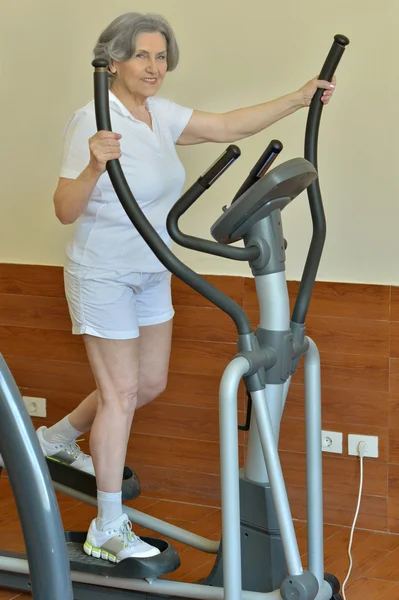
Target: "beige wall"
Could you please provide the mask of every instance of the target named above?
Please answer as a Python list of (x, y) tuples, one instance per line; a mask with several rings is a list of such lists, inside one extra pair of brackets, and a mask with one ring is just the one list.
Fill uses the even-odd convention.
[[(293, 90), (317, 73), (336, 33), (344, 33), (352, 40), (339, 69), (337, 95), (323, 115), (320, 145), (320, 176), (328, 221), (328, 239), (319, 275), (324, 280), (399, 284), (397, 260), (399, 256), (398, 159), (398, 102), (397, 51), (393, 41), (399, 16), (398, 0), (335, 0), (298, 0), (229, 2), (225, 0), (157, 0), (149, 1), (103, 0), (15, 0), (1, 5), (0, 40), (0, 70), (2, 86), (0, 97), (2, 144), (0, 154), (1, 193), (0, 202), (0, 262), (63, 264), (64, 246), (72, 230), (59, 224), (53, 215), (52, 194), (57, 181), (63, 128), (74, 109), (86, 103), (92, 96), (91, 50), (100, 31), (114, 16), (126, 10), (161, 11), (171, 22), (179, 40), (182, 58), (179, 69), (169, 76), (162, 93), (183, 104), (206, 110), (223, 111), (267, 100)], [(276, 136), (286, 145), (281, 161), (302, 154), (305, 110), (251, 139), (240, 142), (242, 157), (183, 221), (187, 231), (204, 236), (269, 140)], [(309, 212), (304, 194), (284, 212), (285, 233), (289, 241), (287, 277), (299, 279), (310, 233)], [(181, 156), (187, 170), (187, 182), (192, 182), (223, 150), (215, 144), (181, 149)], [(189, 264), (201, 272), (248, 274), (245, 266), (190, 253)]]

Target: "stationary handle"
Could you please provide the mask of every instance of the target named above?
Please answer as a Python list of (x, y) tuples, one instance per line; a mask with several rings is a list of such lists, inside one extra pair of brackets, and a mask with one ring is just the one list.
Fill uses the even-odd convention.
[(236, 145), (231, 145), (226, 150), (214, 163), (181, 197), (175, 204), (170, 211), (167, 218), (167, 229), (170, 236), (173, 240), (181, 246), (200, 252), (235, 260), (247, 262), (251, 262), (255, 260), (259, 257), (260, 251), (257, 246), (252, 246), (244, 248), (227, 245), (183, 233), (179, 226), (179, 220), (186, 212), (199, 198), (231, 165), (240, 155), (240, 150)]
[(218, 178), (238, 159), (241, 154), (240, 149), (235, 145), (230, 145), (225, 151), (203, 175), (198, 178), (198, 183), (206, 189), (213, 185)]
[[(313, 288), (321, 258), (326, 236), (326, 223), (319, 181), (319, 176), (307, 189), (313, 226), (313, 234), (304, 269), (296, 302), (293, 310), (292, 321), (299, 324), (304, 324), (308, 310)], [(318, 137), (323, 105), (321, 101), (323, 90), (319, 89), (315, 94), (310, 105), (305, 134), (305, 157), (318, 171)], [(337, 34), (320, 73), (319, 78), (324, 80), (331, 81), (347, 46), (350, 42), (346, 36)]]
[[(147, 219), (141, 210), (124, 176), (119, 160), (115, 159), (107, 162), (107, 171), (116, 193), (129, 218), (141, 236), (163, 265), (173, 274), (224, 311), (232, 318), (240, 335), (250, 333), (252, 329), (247, 316), (242, 308), (236, 302), (216, 288), (206, 280), (184, 264), (174, 255)], [(105, 130), (112, 131), (109, 108), (108, 77), (106, 62), (102, 59), (95, 59), (92, 63), (95, 69), (94, 74), (94, 94), (96, 121), (98, 130)]]
[(278, 140), (272, 140), (260, 157), (235, 195), (232, 201), (232, 204), (255, 183), (265, 175), (272, 165), (283, 148), (283, 144)]

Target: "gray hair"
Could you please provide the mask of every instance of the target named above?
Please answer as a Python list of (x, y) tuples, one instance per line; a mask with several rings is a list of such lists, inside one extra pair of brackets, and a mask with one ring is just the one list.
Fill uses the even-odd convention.
[[(165, 37), (167, 53), (167, 70), (172, 71), (177, 67), (179, 59), (179, 48), (174, 34), (172, 29), (164, 17), (157, 14), (148, 13), (144, 14), (135, 12), (128, 12), (114, 19), (101, 34), (94, 49), (94, 58), (103, 58), (107, 60), (109, 64), (113, 61), (125, 62), (131, 59), (135, 52), (137, 39), (140, 34), (145, 32), (147, 33), (156, 32), (160, 33)], [(109, 72), (110, 85), (114, 78), (113, 74)]]

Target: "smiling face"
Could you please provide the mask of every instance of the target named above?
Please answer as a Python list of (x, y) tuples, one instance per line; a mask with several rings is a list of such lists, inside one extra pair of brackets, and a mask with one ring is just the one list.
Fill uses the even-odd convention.
[(167, 70), (166, 39), (160, 32), (152, 32), (150, 33), (142, 33), (138, 36), (135, 51), (131, 59), (125, 62), (121, 62), (113, 61), (110, 67), (111, 72), (115, 74), (115, 78), (110, 89), (130, 94), (137, 97), (146, 98), (155, 95), (161, 86)]

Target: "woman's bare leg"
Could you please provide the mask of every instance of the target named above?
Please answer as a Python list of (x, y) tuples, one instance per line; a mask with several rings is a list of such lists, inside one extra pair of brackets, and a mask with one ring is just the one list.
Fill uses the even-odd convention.
[(137, 398), (139, 371), (139, 339), (121, 340), (109, 340), (85, 335), (84, 338), (90, 363), (99, 393), (97, 397), (97, 408), (90, 436), (90, 449), (95, 469), (98, 489), (104, 492), (120, 492), (127, 446), (132, 421), (137, 402)]
[[(164, 323), (140, 328), (140, 334), (139, 383), (137, 404), (136, 408), (140, 408), (159, 396), (164, 390), (166, 386), (169, 367), (173, 320)], [(85, 432), (91, 429), (96, 415), (99, 398), (99, 393), (97, 388), (80, 403), (78, 407), (67, 416), (71, 424), (78, 432)], [(156, 362), (154, 358), (154, 352), (156, 352)]]

